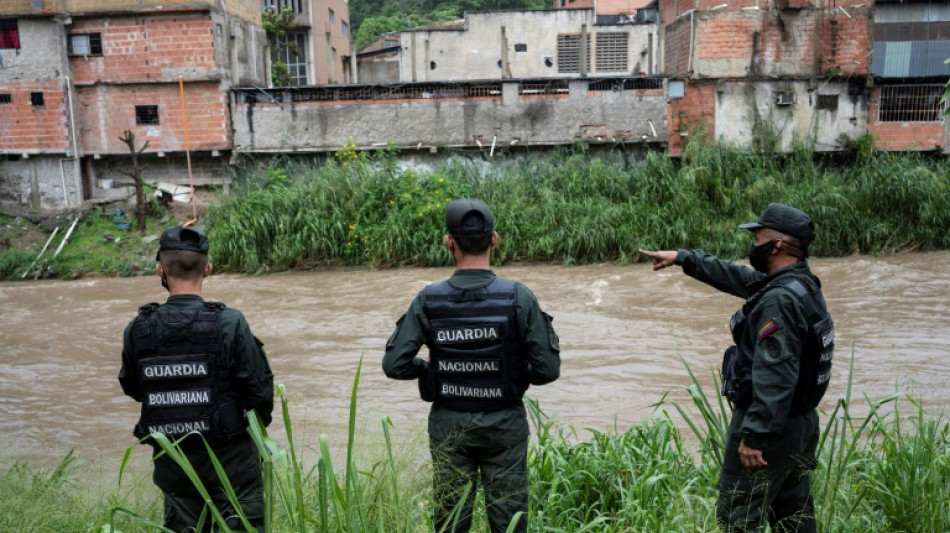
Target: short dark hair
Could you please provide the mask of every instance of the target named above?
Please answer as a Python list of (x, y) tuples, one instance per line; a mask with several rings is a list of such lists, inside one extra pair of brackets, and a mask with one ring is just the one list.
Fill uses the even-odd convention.
[(481, 235), (452, 235), (453, 240), (462, 252), (468, 255), (478, 255), (483, 253), (490, 248), (492, 237), (492, 233)]
[(208, 263), (208, 256), (202, 253), (185, 250), (164, 250), (159, 253), (159, 258), (166, 275), (171, 278), (192, 281), (196, 281), (202, 278), (206, 267)]

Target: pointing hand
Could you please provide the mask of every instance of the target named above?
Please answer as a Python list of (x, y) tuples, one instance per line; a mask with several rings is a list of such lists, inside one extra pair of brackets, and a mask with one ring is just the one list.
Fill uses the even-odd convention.
[(657, 271), (667, 267), (673, 265), (677, 256), (677, 251), (649, 251), (638, 248), (638, 252), (653, 259), (652, 266), (654, 271)]

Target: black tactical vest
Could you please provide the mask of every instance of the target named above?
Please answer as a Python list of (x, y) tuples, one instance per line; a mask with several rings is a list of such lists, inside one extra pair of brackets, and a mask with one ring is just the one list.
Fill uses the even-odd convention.
[(735, 313), (730, 322), (730, 327), (736, 347), (727, 351), (723, 363), (723, 394), (729, 397), (736, 406), (745, 408), (751, 405), (753, 398), (751, 374), (755, 346), (749, 344), (753, 338), (746, 333), (748, 313), (767, 291), (779, 287), (787, 288), (802, 302), (809, 327), (800, 359), (799, 376), (792, 402), (791, 416), (797, 416), (810, 411), (817, 406), (827, 389), (830, 378), (834, 347), (834, 326), (819, 286), (811, 293), (802, 282), (793, 275), (784, 275), (772, 281), (748, 299), (741, 309)]
[[(193, 431), (199, 431), (210, 444), (218, 444), (245, 433), (244, 409), (240, 396), (234, 387), (230, 368), (224, 358), (220, 337), (220, 317), (225, 304), (206, 301), (201, 308), (180, 309), (153, 303), (141, 307), (133, 327), (133, 346), (138, 376), (143, 392), (141, 417), (133, 432), (139, 439), (155, 431), (174, 439)], [(182, 443), (190, 445), (200, 445), (200, 439), (190, 437)]]
[(465, 290), (454, 287), (446, 281), (430, 285), (425, 290), (423, 310), (429, 321), (430, 333), (426, 343), (430, 351), (429, 371), (420, 386), (423, 398), (448, 408), (468, 412), (499, 410), (517, 404), (528, 387), (528, 378), (523, 346), (517, 333), (515, 291), (515, 282), (496, 277), (491, 283), (481, 289)]

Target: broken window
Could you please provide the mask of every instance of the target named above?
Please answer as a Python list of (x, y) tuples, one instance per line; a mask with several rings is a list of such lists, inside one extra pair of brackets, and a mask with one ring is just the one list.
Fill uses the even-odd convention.
[[(580, 73), (581, 45), (581, 34), (559, 34), (557, 37), (557, 55), (558, 73)], [(589, 35), (586, 35), (586, 64), (589, 71), (590, 63), (590, 40)]]
[(161, 122), (159, 120), (158, 105), (137, 105), (135, 108), (135, 112), (136, 124), (141, 125), (157, 125)]
[(12, 103), (12, 98), (11, 94), (6, 93), (8, 94), (0, 94), (0, 104), (5, 104)]
[(30, 92), (30, 99), (32, 106), (45, 106), (44, 94), (41, 92)]
[(17, 19), (0, 19), (0, 49), (20, 49), (20, 41), (18, 31)]
[(882, 86), (879, 103), (879, 122), (934, 122), (940, 120), (944, 110), (944, 105), (941, 100), (944, 84), (914, 84), (912, 85), (900, 85)]
[(628, 48), (629, 34), (625, 32), (600, 32), (596, 34), (596, 70), (599, 72), (605, 72), (616, 71), (623, 72), (628, 69)]
[(72, 34), (68, 35), (67, 43), (67, 47), (69, 55), (81, 56), (98, 55), (102, 55), (102, 48), (101, 33), (93, 33), (91, 34)]

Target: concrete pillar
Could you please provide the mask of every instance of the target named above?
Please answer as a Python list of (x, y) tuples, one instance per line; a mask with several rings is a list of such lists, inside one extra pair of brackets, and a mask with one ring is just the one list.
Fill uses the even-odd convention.
[(587, 57), (588, 51), (588, 40), (587, 25), (582, 23), (581, 30), (579, 48), (579, 69), (581, 77), (586, 77), (588, 73)]
[(503, 24), (501, 27), (501, 67), (502, 73), (501, 78), (504, 79), (512, 77), (509, 71), (508, 52), (508, 46), (506, 34), (506, 28)]
[(40, 201), (40, 195), (36, 165), (35, 159), (31, 158), (30, 161), (30, 197), (31, 207), (35, 209), (41, 208)]
[(410, 32), (410, 41), (411, 71), (411, 81), (416, 83), (417, 79), (416, 50), (416, 32)]

